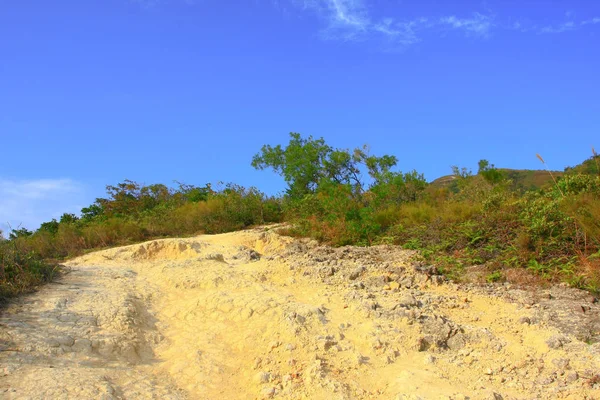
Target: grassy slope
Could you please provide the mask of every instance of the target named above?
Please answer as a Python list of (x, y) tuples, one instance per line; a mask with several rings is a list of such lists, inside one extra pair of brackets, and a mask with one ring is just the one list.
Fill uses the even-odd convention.
[[(513, 189), (521, 191), (534, 190), (553, 184), (553, 180), (548, 171), (544, 170), (522, 170), (503, 168), (498, 169), (507, 175), (507, 177), (513, 181)], [(445, 175), (434, 180), (430, 183), (432, 187), (437, 188), (449, 187), (455, 179), (454, 175)], [(555, 178), (562, 176), (565, 172), (557, 171), (551, 171)]]

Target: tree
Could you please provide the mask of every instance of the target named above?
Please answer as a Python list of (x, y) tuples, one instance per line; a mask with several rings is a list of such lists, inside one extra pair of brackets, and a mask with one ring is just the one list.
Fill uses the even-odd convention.
[(86, 221), (89, 221), (93, 219), (104, 215), (104, 209), (101, 202), (101, 199), (97, 199), (94, 203), (87, 207), (82, 208), (81, 213), (82, 217), (81, 218)]
[(379, 175), (379, 179), (371, 186), (370, 191), (374, 196), (375, 204), (379, 206), (385, 204), (395, 204), (412, 201), (416, 201), (427, 186), (427, 182), (423, 174), (418, 173), (416, 170), (406, 173), (388, 171)]
[(48, 232), (51, 234), (55, 234), (58, 232), (59, 226), (59, 222), (55, 219), (50, 220), (52, 221), (42, 223), (38, 231), (43, 231)]
[(501, 182), (505, 179), (505, 175), (500, 171), (492, 164), (487, 160), (484, 159), (479, 161), (478, 166), (479, 167), (478, 174), (482, 176), (485, 180), (491, 184), (496, 184)]
[(28, 230), (25, 228), (21, 228), (17, 229), (12, 229), (12, 230), (9, 235), (9, 239), (12, 240), (22, 237), (26, 237), (30, 236), (34, 233), (33, 232)]
[(261, 170), (271, 168), (277, 173), (283, 176), (288, 185), (288, 195), (293, 198), (300, 198), (309, 193), (314, 192), (320, 180), (328, 174), (332, 175), (332, 165), (328, 167), (330, 171), (325, 172), (325, 162), (333, 149), (325, 143), (324, 138), (314, 139), (310, 135), (306, 140), (298, 133), (290, 133), (290, 141), (285, 149), (278, 145), (274, 147), (265, 144), (259, 153), (253, 157), (251, 165), (255, 168)]
[(174, 194), (177, 196), (182, 196), (183, 200), (189, 202), (196, 203), (207, 200), (211, 194), (214, 194), (210, 183), (208, 183), (203, 187), (199, 187), (175, 181), (179, 186), (179, 190)]
[(335, 149), (325, 143), (323, 138), (315, 139), (311, 136), (303, 139), (299, 133), (290, 133), (290, 141), (284, 149), (280, 144), (274, 147), (265, 144), (259, 153), (253, 157), (252, 166), (260, 170), (271, 168), (283, 177), (288, 184), (287, 194), (292, 198), (298, 199), (308, 194), (315, 193), (318, 187), (325, 182), (331, 182), (341, 185), (349, 185), (352, 189), (351, 194), (356, 195), (361, 195), (365, 185), (361, 172), (365, 168), (372, 179), (377, 181), (397, 163), (396, 157), (387, 155), (380, 157), (370, 155), (366, 145), (353, 151), (342, 149)]
[(75, 214), (69, 213), (64, 213), (60, 218), (60, 223), (63, 224), (72, 224), (78, 221), (79, 219)]
[[(109, 217), (117, 217), (138, 215), (143, 212), (155, 208), (160, 204), (164, 204), (173, 199), (173, 190), (162, 184), (156, 184), (144, 186), (130, 180), (126, 180), (114, 186), (110, 185), (106, 186), (107, 194), (110, 196), (106, 199), (102, 198), (96, 199), (96, 204), (102, 209), (102, 213)], [(87, 211), (95, 212), (100, 210), (96, 208)]]

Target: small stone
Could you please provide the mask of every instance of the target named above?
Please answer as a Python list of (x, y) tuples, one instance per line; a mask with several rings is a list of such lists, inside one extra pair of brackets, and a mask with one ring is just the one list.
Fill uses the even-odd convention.
[(280, 346), (281, 344), (282, 343), (278, 341), (274, 341), (269, 344), (270, 351), (271, 350), (272, 350)]
[(334, 275), (335, 274), (335, 270), (333, 267), (329, 266), (325, 266), (321, 268), (320, 269), (320, 275), (323, 277), (329, 277)]
[(330, 349), (332, 347), (337, 344), (335, 337), (331, 335), (326, 335), (328, 336), (321, 336), (317, 337), (317, 346), (319, 350), (326, 351)]
[(579, 376), (577, 372), (575, 371), (571, 371), (573, 372), (568, 373), (566, 377), (566, 382), (571, 383), (572, 383), (578, 380), (579, 378)]
[(549, 338), (546, 342), (546, 344), (552, 349), (558, 349), (564, 346), (564, 344), (570, 343), (570, 340), (566, 337), (562, 335), (556, 335)]
[(61, 345), (67, 346), (71, 346), (74, 344), (74, 340), (72, 337), (68, 336), (60, 336), (54, 339)]
[(489, 400), (503, 400), (503, 396), (498, 393), (494, 392), (492, 392), (488, 397)]
[(407, 294), (401, 298), (396, 307), (401, 307), (408, 308), (419, 305), (418, 304), (418, 303), (414, 296), (410, 294)]
[(583, 304), (581, 305), (573, 307), (575, 308), (575, 311), (585, 313), (590, 311), (592, 307), (586, 304)]
[(276, 388), (272, 387), (267, 387), (269, 388), (264, 388), (261, 392), (262, 398), (265, 399), (273, 398), (275, 396), (276, 392)]
[(361, 355), (359, 354), (356, 358), (357, 365), (367, 364), (366, 363), (368, 362), (369, 358)]
[(376, 338), (373, 343), (372, 346), (373, 349), (377, 350), (382, 348), (383, 346), (383, 344), (379, 338)]
[(416, 347), (417, 349), (417, 351), (422, 352), (428, 350), (431, 345), (428, 340), (424, 337), (422, 337), (418, 339)]
[(400, 283), (402, 287), (409, 289), (412, 287), (413, 283), (413, 282), (412, 278), (408, 277), (403, 279), (402, 279)]
[(443, 284), (444, 282), (444, 277), (440, 275), (434, 275), (432, 276), (431, 277), (431, 281), (433, 284), (438, 286)]
[(91, 352), (92, 348), (92, 344), (90, 340), (86, 339), (78, 339), (76, 340), (75, 340), (73, 345), (72, 347), (73, 351), (78, 352)]
[(262, 384), (269, 383), (271, 379), (271, 374), (268, 372), (266, 372), (262, 371), (264, 372), (259, 372), (255, 377), (255, 381), (260, 384)]
[(351, 272), (349, 276), (349, 280), (354, 280), (358, 278), (365, 270), (365, 269), (362, 265)]
[(436, 358), (432, 355), (429, 354), (425, 356), (424, 361), (425, 364), (434, 364), (436, 360)]
[(217, 253), (210, 253), (212, 254), (208, 254), (205, 258), (208, 260), (212, 260), (220, 262), (225, 262), (223, 254)]
[(493, 370), (490, 368), (488, 368), (485, 372), (486, 375), (491, 375), (493, 374)]
[(389, 285), (390, 289), (393, 290), (398, 290), (400, 288), (400, 284), (397, 282), (391, 282)]
[(558, 369), (564, 370), (568, 368), (569, 366), (570, 360), (568, 359), (560, 358), (558, 359), (553, 359), (552, 362)]
[(531, 321), (529, 317), (524, 316), (524, 317), (519, 318), (518, 322), (521, 324), (527, 324), (527, 325), (531, 324)]

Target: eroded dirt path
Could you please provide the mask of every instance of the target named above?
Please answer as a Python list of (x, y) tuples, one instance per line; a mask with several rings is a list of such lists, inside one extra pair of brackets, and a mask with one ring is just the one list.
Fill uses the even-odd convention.
[(69, 262), (71, 272), (33, 295), (23, 297), (3, 311), (0, 317), (0, 398), (29, 399), (260, 399), (264, 398), (301, 399), (600, 399), (600, 343), (599, 305), (585, 293), (559, 288), (531, 293), (504, 286), (477, 288), (448, 284), (417, 260), (412, 252), (390, 247), (330, 249), (311, 242), (281, 237), (272, 232), (258, 229), (230, 234), (155, 241), (93, 253)]

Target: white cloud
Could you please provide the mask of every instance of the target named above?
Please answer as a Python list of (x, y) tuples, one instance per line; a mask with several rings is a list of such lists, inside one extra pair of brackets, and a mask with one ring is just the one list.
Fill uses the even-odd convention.
[(389, 15), (376, 18), (370, 15), (369, 0), (289, 0), (295, 5), (315, 13), (326, 23), (320, 33), (324, 39), (352, 40), (361, 41), (371, 39), (376, 39), (383, 43), (385, 48), (404, 48), (434, 36), (440, 37), (449, 31), (462, 32), (465, 36), (476, 37), (486, 39), (495, 31), (514, 31), (526, 34), (531, 33), (536, 34), (562, 33), (579, 29), (587, 25), (600, 24), (600, 16), (578, 21), (576, 19), (577, 14), (573, 11), (565, 11), (565, 22), (544, 26), (514, 17), (507, 17), (503, 20), (496, 17), (489, 9), (486, 13), (474, 12), (468, 16), (449, 15), (421, 17), (409, 20), (402, 20), (395, 16)]
[(360, 31), (366, 30), (370, 23), (365, 11), (362, 2), (355, 0), (328, 0), (329, 6), (333, 15), (335, 24), (339, 24), (351, 27)]
[(421, 39), (418, 34), (421, 31), (431, 27), (434, 25), (426, 18), (422, 17), (409, 21), (402, 21), (396, 22), (391, 18), (386, 18), (372, 27), (374, 31), (385, 36), (390, 42), (404, 46), (412, 45), (421, 41)]
[(303, 9), (312, 11), (325, 21), (326, 26), (321, 32), (321, 36), (327, 39), (355, 40), (364, 37), (369, 31), (371, 24), (366, 8), (362, 0), (304, 0), (300, 2), (296, 0), (295, 3), (300, 5)]
[[(600, 24), (600, 16), (578, 21), (576, 12), (571, 10), (565, 11), (564, 22), (544, 26), (509, 16), (503, 20), (497, 17), (488, 9), (486, 13), (474, 12), (467, 16), (449, 15), (421, 17), (407, 20), (403, 20), (397, 15), (375, 17), (370, 14), (372, 0), (267, 0), (270, 4), (289, 16), (290, 11), (285, 5), (308, 11), (318, 16), (324, 24), (319, 33), (322, 38), (327, 40), (364, 41), (371, 39), (377, 40), (386, 48), (404, 48), (432, 37), (443, 37), (446, 32), (453, 31), (462, 32), (465, 36), (486, 39), (495, 31), (499, 30), (538, 34), (554, 34), (572, 31), (588, 25)], [(177, 1), (192, 5), (202, 2), (202, 0), (127, 0), (147, 9), (169, 1)]]
[(427, 30), (446, 31), (451, 29), (460, 30), (470, 35), (475, 35), (486, 38), (494, 25), (492, 17), (479, 13), (474, 13), (470, 18), (461, 18), (454, 16), (447, 16), (439, 18), (421, 17), (403, 21), (388, 17), (373, 19), (369, 14), (367, 4), (362, 0), (295, 0), (295, 4), (300, 6), (305, 10), (309, 10), (316, 13), (326, 24), (320, 35), (326, 39), (357, 40), (364, 40), (377, 36), (384, 39), (387, 44), (405, 47), (421, 41), (421, 37)]
[(70, 179), (13, 180), (0, 178), (0, 228), (6, 235), (11, 228), (24, 227), (28, 229), (37, 229), (42, 222), (48, 221), (53, 218), (59, 218), (64, 212), (79, 213), (84, 201), (84, 193), (83, 186), (79, 183)]
[(584, 26), (590, 24), (596, 24), (600, 23), (600, 17), (595, 17), (590, 19), (582, 21), (580, 24), (582, 26)]
[(577, 22), (571, 19), (573, 13), (566, 15), (570, 19), (557, 25), (548, 25), (537, 29), (537, 34), (552, 34), (573, 31), (586, 26), (587, 25), (592, 25), (600, 23), (600, 17), (595, 17)]
[(579, 25), (572, 21), (568, 21), (555, 26), (546, 26), (539, 29), (538, 33), (544, 34), (551, 33), (560, 33), (573, 30), (577, 28)]
[(486, 37), (494, 25), (491, 17), (477, 12), (470, 18), (458, 18), (454, 15), (440, 18), (440, 24), (459, 30), (462, 30), (468, 33)]

